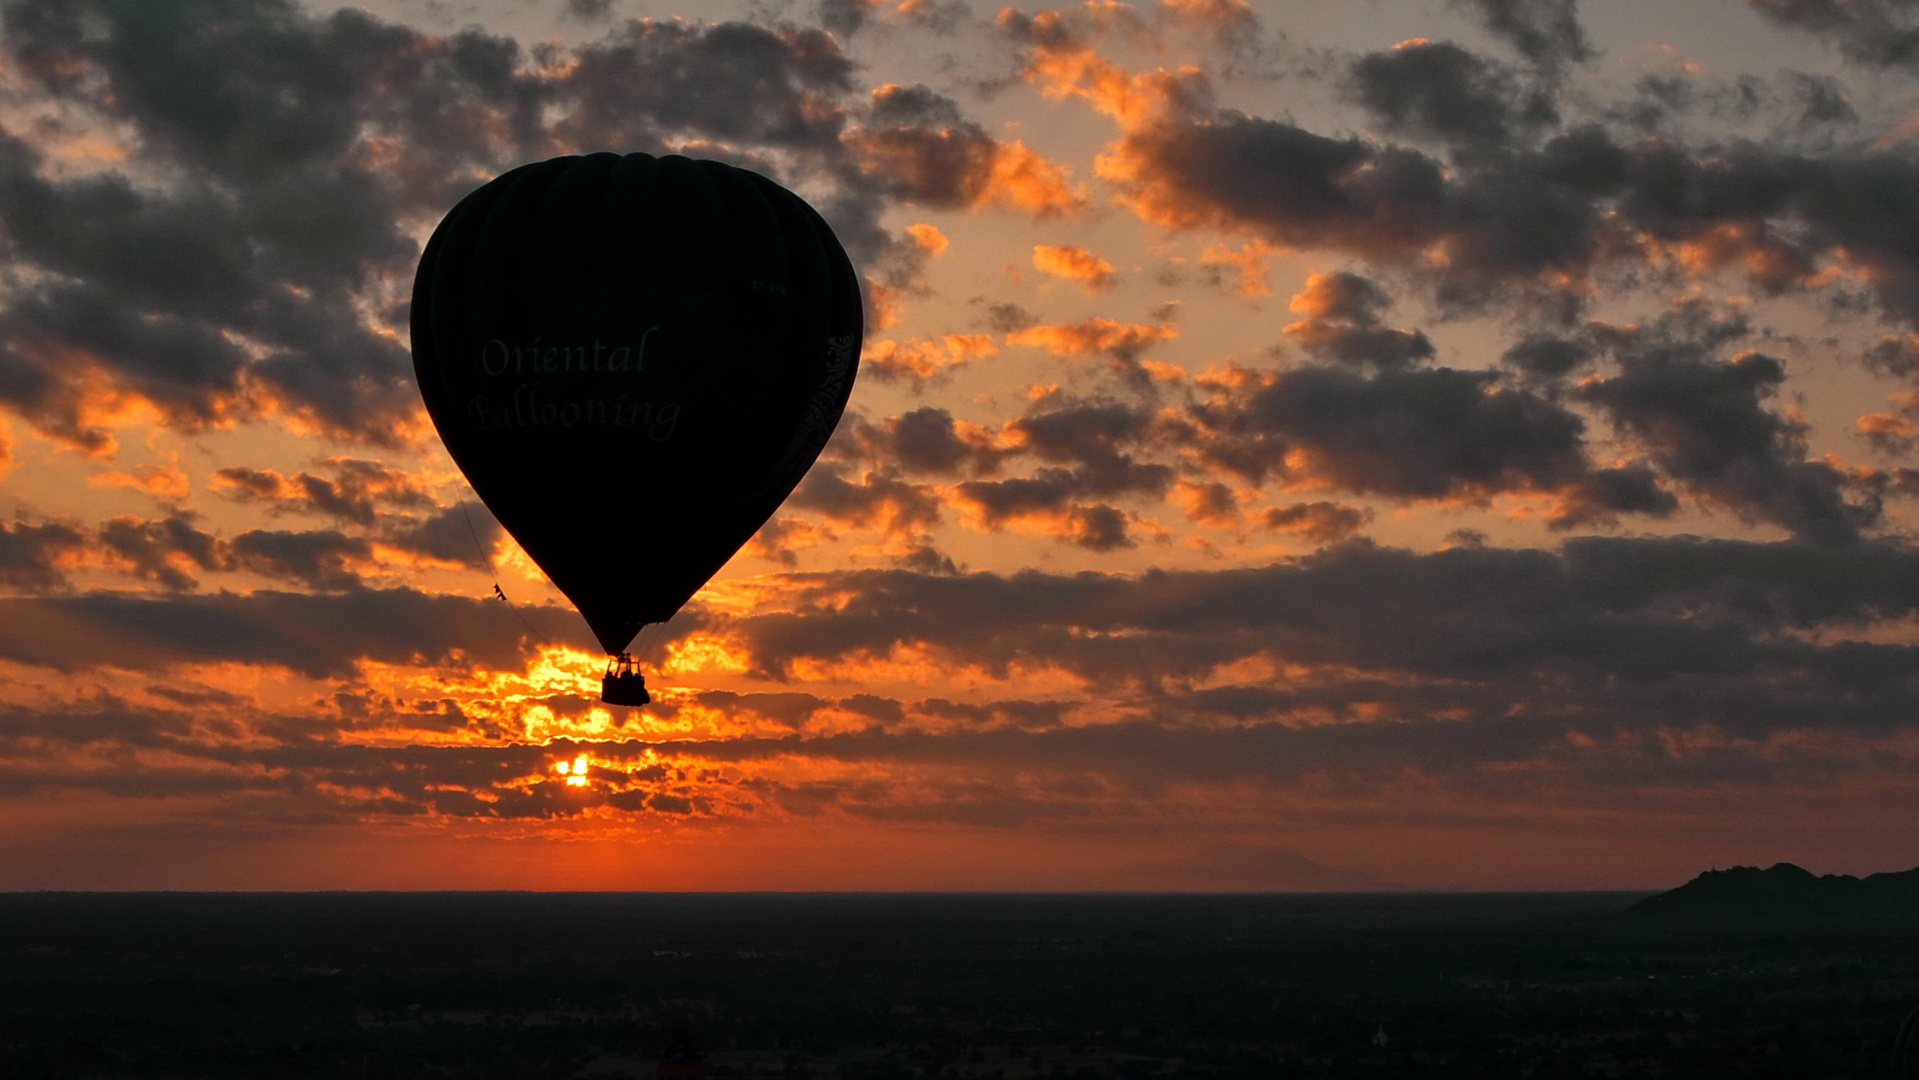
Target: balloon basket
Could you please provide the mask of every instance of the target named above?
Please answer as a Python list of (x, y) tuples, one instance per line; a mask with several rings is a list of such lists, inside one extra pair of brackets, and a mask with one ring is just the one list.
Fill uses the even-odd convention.
[(631, 707), (639, 707), (650, 703), (651, 698), (636, 661), (628, 654), (622, 653), (609, 664), (602, 681), (602, 703)]

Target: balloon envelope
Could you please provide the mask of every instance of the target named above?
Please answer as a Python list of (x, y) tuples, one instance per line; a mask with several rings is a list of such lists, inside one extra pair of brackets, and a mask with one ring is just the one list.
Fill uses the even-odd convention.
[(421, 393), (440, 436), (482, 501), (583, 615), (608, 653), (622, 652), (642, 626), (668, 619), (753, 535), (797, 484), (836, 426), (855, 378), (863, 322), (856, 273), (827, 225), (804, 201), (759, 174), (712, 161), (604, 153), (535, 162), (501, 175), (469, 195), (443, 219), (426, 247), (415, 280), (411, 318), (413, 354)]

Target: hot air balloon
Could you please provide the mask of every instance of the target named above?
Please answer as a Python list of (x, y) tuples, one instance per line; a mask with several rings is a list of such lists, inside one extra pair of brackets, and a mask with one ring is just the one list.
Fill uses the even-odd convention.
[(581, 613), (611, 658), (602, 698), (612, 704), (643, 705), (649, 698), (628, 648), (642, 627), (669, 619), (770, 517), (815, 460), (839, 420), (856, 376), (863, 321), (856, 273), (830, 228), (802, 199), (761, 175), (721, 163), (674, 156), (600, 153), (534, 162), (501, 175), (467, 196), (440, 222), (422, 256), (411, 301), (412, 349), (420, 390), (440, 437), (484, 504)]

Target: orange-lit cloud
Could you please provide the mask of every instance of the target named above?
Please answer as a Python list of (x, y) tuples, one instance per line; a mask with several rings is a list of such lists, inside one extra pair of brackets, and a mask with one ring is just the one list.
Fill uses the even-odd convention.
[(1109, 289), (1116, 283), (1113, 264), (1088, 250), (1074, 246), (1035, 245), (1032, 258), (1034, 267), (1045, 274), (1082, 283), (1089, 292), (1098, 293)]
[(1200, 261), (1204, 265), (1230, 267), (1234, 275), (1234, 291), (1244, 297), (1253, 298), (1270, 295), (1271, 289), (1267, 280), (1270, 257), (1279, 252), (1279, 248), (1255, 239), (1236, 246), (1218, 243), (1209, 245), (1201, 252)]
[(1200, 483), (1181, 481), (1174, 490), (1174, 498), (1182, 506), (1190, 520), (1200, 524), (1216, 527), (1232, 527), (1239, 523), (1239, 507), (1237, 498), (1229, 485), (1215, 481)]
[(1104, 353), (1124, 357), (1134, 357), (1155, 344), (1178, 336), (1178, 328), (1170, 324), (1144, 324), (1122, 323), (1100, 315), (1074, 323), (1059, 325), (1037, 325), (1005, 335), (1009, 343), (1043, 348), (1055, 356), (1090, 356)]
[(1875, 413), (1862, 415), (1855, 422), (1855, 430), (1879, 452), (1890, 455), (1909, 454), (1919, 447), (1919, 392), (1905, 392), (1894, 396), (1893, 401), (1900, 407), (1896, 413)]
[(191, 492), (190, 478), (175, 464), (163, 466), (139, 466), (130, 471), (112, 470), (89, 477), (89, 482), (97, 485), (128, 487), (162, 499), (177, 500), (186, 498)]
[(929, 256), (938, 256), (948, 248), (950, 241), (937, 227), (926, 223), (916, 223), (906, 227), (905, 231), (915, 245)]
[(1088, 204), (1089, 196), (1082, 185), (1075, 184), (1068, 169), (1016, 139), (994, 139), (977, 125), (960, 119), (952, 103), (922, 88), (888, 84), (873, 90), (875, 123), (849, 131), (843, 138), (868, 176), (887, 184), (904, 200), (923, 206), (976, 210), (988, 208), (1010, 209), (1043, 219), (1076, 214)]
[(885, 338), (871, 342), (863, 350), (862, 366), (878, 379), (893, 381), (922, 382), (944, 376), (980, 358), (996, 355), (999, 350), (989, 334), (950, 334), (903, 342)]

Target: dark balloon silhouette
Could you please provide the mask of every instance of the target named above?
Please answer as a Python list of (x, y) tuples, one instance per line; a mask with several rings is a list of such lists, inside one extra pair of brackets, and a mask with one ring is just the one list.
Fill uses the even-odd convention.
[(481, 499), (584, 617), (607, 652), (622, 659), (605, 680), (606, 701), (643, 705), (645, 684), (623, 655), (640, 629), (669, 619), (768, 519), (812, 464), (837, 424), (855, 379), (863, 323), (857, 275), (828, 226), (803, 200), (762, 175), (720, 163), (673, 156), (599, 153), (532, 163), (504, 173), (466, 197), (440, 223), (422, 255), (412, 297), (412, 346), (420, 389), (437, 431)]

